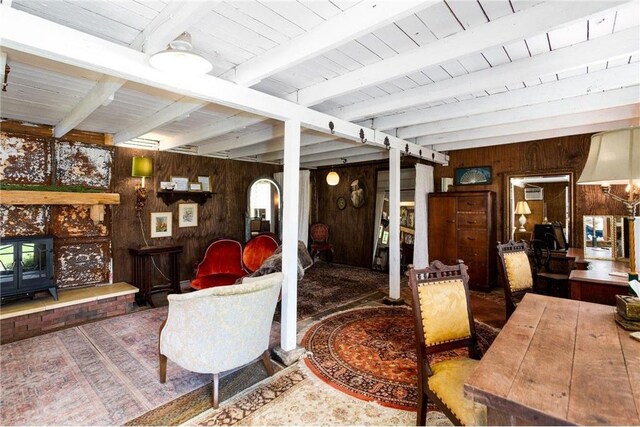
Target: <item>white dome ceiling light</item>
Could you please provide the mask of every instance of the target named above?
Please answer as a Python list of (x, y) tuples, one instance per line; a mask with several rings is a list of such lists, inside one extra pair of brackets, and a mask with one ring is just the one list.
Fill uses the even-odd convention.
[(192, 52), (191, 36), (188, 32), (184, 32), (170, 43), (165, 50), (155, 53), (148, 59), (151, 66), (161, 71), (179, 74), (196, 75), (208, 73), (212, 69), (212, 65), (208, 60), (201, 56)]

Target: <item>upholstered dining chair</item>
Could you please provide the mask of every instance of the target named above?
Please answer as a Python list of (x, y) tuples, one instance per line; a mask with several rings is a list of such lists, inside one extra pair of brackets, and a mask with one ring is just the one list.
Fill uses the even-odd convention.
[(329, 236), (329, 226), (322, 223), (313, 223), (310, 228), (310, 234), (312, 241), (310, 248), (310, 253), (313, 260), (315, 256), (324, 252), (327, 254), (327, 261), (331, 262), (333, 258), (333, 244), (328, 242)]
[(528, 253), (529, 249), (527, 243), (523, 241), (516, 242), (512, 240), (504, 244), (497, 242), (497, 249), (501, 270), (503, 274), (506, 311), (506, 319), (508, 320), (511, 315), (515, 310), (519, 302), (526, 293), (534, 290), (534, 283), (531, 265)]
[[(486, 407), (465, 398), (463, 388), (464, 382), (471, 374), (477, 365), (480, 353), (477, 343), (474, 323), (470, 305), (467, 268), (462, 261), (453, 266), (448, 266), (436, 260), (428, 268), (421, 270), (409, 269), (409, 283), (412, 290), (418, 365), (418, 389), (417, 426), (425, 425), (428, 402), (433, 401), (439, 408), (455, 425), (487, 425)], [(468, 347), (469, 357), (465, 357), (445, 360), (431, 364), (428, 357), (442, 352), (464, 347)]]
[(168, 296), (169, 305), (167, 318), (160, 328), (159, 345), (159, 375), (161, 384), (166, 381), (167, 367), (167, 358), (181, 367), (193, 372), (213, 374), (212, 407), (218, 409), (218, 386), (220, 373), (243, 366), (261, 357), (269, 376), (273, 374), (273, 367), (270, 360), (268, 348), (272, 322), (280, 290), (284, 277), (283, 273), (278, 272), (255, 278), (244, 278), (242, 284), (211, 288), (184, 294), (172, 294)]

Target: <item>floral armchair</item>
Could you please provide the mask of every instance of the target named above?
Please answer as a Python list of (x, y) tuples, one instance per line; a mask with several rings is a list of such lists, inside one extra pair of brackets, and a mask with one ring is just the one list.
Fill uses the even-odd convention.
[(166, 379), (167, 358), (188, 371), (213, 374), (213, 386), (212, 403), (214, 408), (218, 408), (218, 387), (219, 373), (243, 366), (261, 357), (270, 376), (273, 372), (268, 350), (271, 327), (278, 297), (284, 277), (283, 273), (274, 273), (256, 278), (246, 278), (243, 284), (215, 287), (185, 294), (172, 294), (168, 296), (169, 305), (167, 318), (161, 327), (159, 339), (159, 356), (160, 382), (164, 383)]

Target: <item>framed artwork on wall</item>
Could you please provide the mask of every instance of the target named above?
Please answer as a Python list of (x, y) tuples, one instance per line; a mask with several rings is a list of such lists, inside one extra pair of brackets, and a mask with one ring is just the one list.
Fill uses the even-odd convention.
[(179, 220), (179, 227), (194, 227), (198, 225), (198, 203), (181, 203), (178, 210)]
[(198, 176), (198, 182), (201, 183), (202, 187), (202, 191), (207, 192), (213, 191), (212, 190), (212, 181), (210, 176)]
[(455, 185), (487, 185), (492, 183), (492, 170), (490, 166), (482, 166), (480, 167), (456, 168), (455, 173)]
[(172, 233), (172, 212), (155, 212), (151, 214), (151, 238), (171, 237)]
[(175, 190), (178, 191), (188, 191), (188, 188), (189, 180), (187, 177), (171, 176), (170, 181), (174, 183), (175, 183)]

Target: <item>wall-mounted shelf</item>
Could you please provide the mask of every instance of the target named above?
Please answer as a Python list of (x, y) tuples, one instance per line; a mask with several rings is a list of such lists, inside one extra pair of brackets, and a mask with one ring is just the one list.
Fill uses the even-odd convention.
[(156, 193), (157, 197), (161, 198), (167, 206), (168, 206), (180, 200), (192, 201), (196, 202), (200, 205), (203, 205), (212, 195), (217, 193), (205, 191), (195, 191), (191, 192), (185, 191), (177, 191), (173, 190), (171, 191), (157, 191)]
[(0, 196), (0, 203), (10, 205), (84, 205), (107, 204), (111, 205), (120, 204), (120, 193), (92, 193), (70, 192), (44, 191), (8, 190), (2, 190)]

